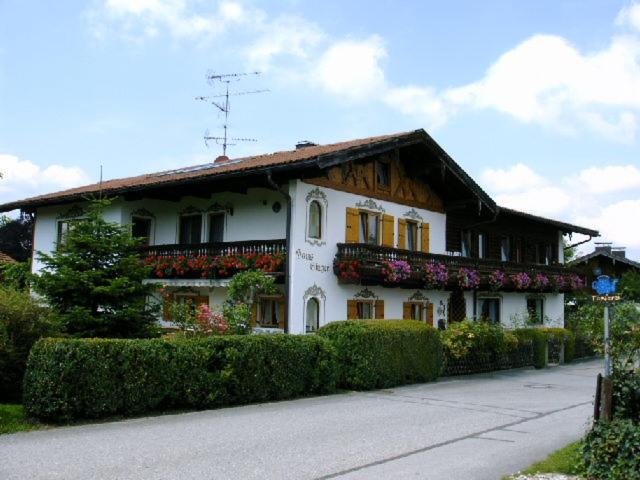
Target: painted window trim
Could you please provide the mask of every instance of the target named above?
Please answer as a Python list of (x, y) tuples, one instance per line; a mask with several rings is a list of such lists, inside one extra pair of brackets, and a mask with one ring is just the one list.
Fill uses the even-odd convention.
[[(318, 188), (316, 188), (307, 193), (305, 201), (305, 242), (315, 246), (321, 246), (326, 245), (327, 231), (328, 203), (325, 193)], [(317, 202), (320, 207), (320, 238), (309, 237), (310, 215), (310, 209), (311, 205), (314, 201)]]

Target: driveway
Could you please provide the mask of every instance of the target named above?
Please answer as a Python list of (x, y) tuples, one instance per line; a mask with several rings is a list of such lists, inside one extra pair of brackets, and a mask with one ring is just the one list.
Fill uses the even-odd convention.
[(589, 361), (539, 371), (528, 369), (446, 379), (437, 382), (370, 392), (350, 393), (216, 410), (138, 419), (0, 436), (0, 479), (10, 479), (300, 479), (356, 479), (397, 478), (494, 480), (524, 467), (581, 436), (589, 426), (596, 375), (602, 364), (598, 361)]

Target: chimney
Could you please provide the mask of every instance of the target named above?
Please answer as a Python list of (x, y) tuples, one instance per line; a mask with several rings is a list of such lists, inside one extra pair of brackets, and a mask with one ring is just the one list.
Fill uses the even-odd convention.
[(309, 147), (317, 146), (319, 145), (315, 143), (307, 140), (303, 140), (296, 143), (296, 150), (298, 150)]
[(626, 258), (626, 247), (611, 247), (611, 254), (616, 257), (621, 258)]
[(224, 155), (220, 155), (222, 156), (218, 156), (214, 161), (214, 165), (221, 165), (229, 162), (230, 161), (229, 157), (228, 157)]
[(604, 242), (596, 242), (595, 245), (595, 252), (602, 252), (606, 254), (612, 254), (612, 243)]

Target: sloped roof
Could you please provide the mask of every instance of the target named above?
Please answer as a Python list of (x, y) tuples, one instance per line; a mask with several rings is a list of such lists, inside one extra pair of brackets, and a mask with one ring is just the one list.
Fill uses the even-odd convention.
[(531, 220), (537, 221), (555, 226), (565, 233), (579, 233), (595, 237), (599, 237), (599, 231), (556, 220), (516, 210), (509, 208), (500, 206), (499, 208), (502, 212)]
[(0, 252), (0, 264), (7, 263), (17, 263), (17, 261), (5, 253), (4, 252)]
[(614, 260), (616, 262), (620, 262), (636, 268), (640, 270), (640, 262), (637, 262), (625, 257), (618, 256), (603, 250), (598, 250), (575, 259), (570, 263), (574, 264), (583, 263), (587, 263), (591, 259), (600, 256)]

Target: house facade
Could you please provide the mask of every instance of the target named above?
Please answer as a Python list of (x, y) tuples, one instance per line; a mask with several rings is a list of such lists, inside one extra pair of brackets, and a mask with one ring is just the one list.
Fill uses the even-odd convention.
[[(328, 145), (300, 144), (295, 150), (233, 160), (223, 157), (210, 164), (110, 181), (1, 205), (3, 211), (19, 208), (35, 213), (34, 251), (52, 252), (82, 215), (87, 196), (99, 193), (115, 198), (105, 215), (109, 221), (130, 225), (134, 234), (146, 240), (140, 257), (153, 269), (148, 281), (165, 287), (179, 302), (206, 303), (215, 308), (225, 300), (230, 277), (236, 272), (255, 267), (275, 276), (279, 294), (257, 299), (253, 313), (256, 326), (300, 334), (313, 331), (332, 321), (356, 318), (418, 319), (438, 327), (466, 318), (481, 319), (516, 327), (527, 321), (552, 326), (563, 326), (564, 292), (581, 286), (578, 274), (564, 265), (564, 235), (598, 236), (596, 231), (500, 207), (422, 130), (404, 133)], [(33, 270), (36, 274), (42, 267), (34, 254)]]

